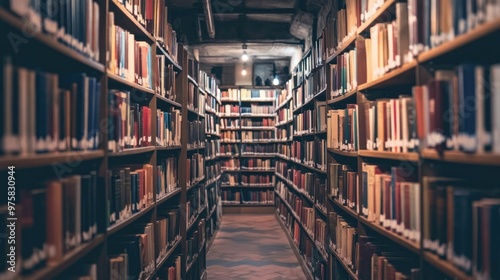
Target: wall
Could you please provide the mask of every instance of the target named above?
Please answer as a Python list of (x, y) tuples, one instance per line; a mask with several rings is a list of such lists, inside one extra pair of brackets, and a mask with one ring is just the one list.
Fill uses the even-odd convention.
[(253, 63), (250, 59), (246, 62), (246, 66), (245, 68), (247, 72), (246, 76), (243, 76), (241, 73), (243, 69), (243, 62), (239, 61), (235, 63), (234, 71), (235, 79), (235, 85), (252, 85), (252, 73)]

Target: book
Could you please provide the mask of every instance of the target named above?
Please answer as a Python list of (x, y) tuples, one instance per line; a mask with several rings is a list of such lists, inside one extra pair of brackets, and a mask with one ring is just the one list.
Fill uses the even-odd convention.
[(333, 110), (329, 110), (327, 116), (327, 147), (331, 149), (346, 151), (357, 151), (359, 148), (359, 128), (358, 124), (359, 120), (358, 104), (348, 104), (345, 109)]

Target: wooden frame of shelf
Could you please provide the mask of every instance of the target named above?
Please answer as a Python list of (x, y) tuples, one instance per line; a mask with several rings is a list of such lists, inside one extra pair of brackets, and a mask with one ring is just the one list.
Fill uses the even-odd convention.
[(419, 154), (415, 152), (401, 153), (395, 152), (379, 151), (363, 150), (359, 150), (357, 154), (361, 157), (377, 159), (384, 159), (401, 161), (405, 161), (418, 162), (419, 160)]

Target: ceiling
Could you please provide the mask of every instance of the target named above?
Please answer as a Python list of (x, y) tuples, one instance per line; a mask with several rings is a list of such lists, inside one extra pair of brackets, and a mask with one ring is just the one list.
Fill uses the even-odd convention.
[(304, 47), (304, 41), (310, 33), (314, 20), (314, 14), (325, 0), (210, 0), (214, 18), (215, 36), (212, 40), (208, 35), (204, 13), (202, 0), (166, 0), (170, 11), (171, 20), (181, 42), (199, 50), (200, 58), (202, 62), (219, 64), (226, 63), (241, 56), (243, 42), (249, 46), (247, 52), (250, 57), (261, 59), (270, 59), (286, 57), (292, 57), (298, 49)]

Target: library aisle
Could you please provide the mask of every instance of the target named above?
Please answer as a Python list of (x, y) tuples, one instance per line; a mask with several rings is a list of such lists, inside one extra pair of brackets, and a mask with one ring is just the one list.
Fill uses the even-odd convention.
[(288, 242), (284, 232), (278, 223), (275, 215), (224, 215), (221, 227), (211, 248), (207, 256), (207, 264), (208, 280), (228, 279), (249, 280), (257, 279), (259, 280), (274, 279), (301, 280), (306, 278)]

